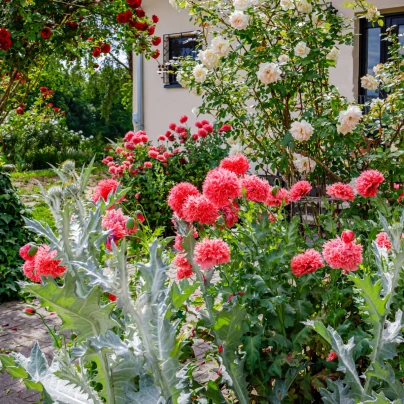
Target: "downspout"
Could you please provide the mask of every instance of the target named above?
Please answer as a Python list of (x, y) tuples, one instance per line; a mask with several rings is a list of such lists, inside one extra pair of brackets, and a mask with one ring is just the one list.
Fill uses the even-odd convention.
[(136, 60), (136, 98), (137, 112), (133, 112), (133, 123), (136, 130), (143, 130), (144, 126), (144, 110), (143, 87), (143, 63), (144, 65), (143, 58), (143, 54), (138, 54)]

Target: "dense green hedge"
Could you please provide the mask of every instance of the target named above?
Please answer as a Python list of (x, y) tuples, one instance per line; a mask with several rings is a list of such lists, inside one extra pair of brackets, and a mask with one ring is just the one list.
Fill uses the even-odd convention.
[(23, 215), (27, 217), (27, 212), (25, 207), (20, 200), (11, 182), (9, 175), (1, 171), (0, 166), (0, 302), (12, 299), (17, 297), (19, 288), (16, 281), (22, 278), (21, 266), (23, 262), (19, 255), (19, 248), (28, 241), (28, 233), (24, 228)]

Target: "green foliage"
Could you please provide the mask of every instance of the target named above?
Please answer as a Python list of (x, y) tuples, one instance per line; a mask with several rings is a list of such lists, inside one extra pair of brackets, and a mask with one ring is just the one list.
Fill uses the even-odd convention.
[(28, 240), (29, 235), (27, 231), (23, 229), (24, 224), (23, 215), (27, 216), (28, 213), (25, 207), (21, 202), (16, 192), (11, 183), (9, 175), (1, 171), (0, 166), (0, 235), (1, 239), (0, 246), (0, 301), (8, 300), (16, 297), (18, 293), (19, 288), (16, 282), (21, 278), (21, 266), (23, 262), (19, 255), (19, 250)]

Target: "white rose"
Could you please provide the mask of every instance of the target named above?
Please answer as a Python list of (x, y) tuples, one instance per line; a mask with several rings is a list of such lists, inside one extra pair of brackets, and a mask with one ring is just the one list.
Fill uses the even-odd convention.
[(188, 87), (189, 83), (189, 81), (185, 74), (185, 72), (181, 70), (179, 70), (176, 75), (176, 79), (179, 84), (183, 87), (185, 88)]
[(193, 75), (196, 81), (200, 83), (203, 83), (206, 79), (207, 73), (208, 71), (200, 64), (198, 64), (194, 67), (193, 71)]
[(301, 41), (295, 46), (294, 51), (295, 55), (299, 57), (304, 58), (310, 53), (310, 49), (305, 42)]
[(192, 111), (193, 115), (197, 117), (199, 114), (199, 109), (198, 107), (194, 107), (193, 109), (192, 107), (191, 113)]
[(218, 55), (214, 53), (212, 49), (207, 49), (203, 51), (199, 51), (199, 52), (198, 56), (200, 61), (209, 69), (211, 69), (219, 65), (219, 57)]
[(289, 62), (289, 56), (285, 54), (283, 54), (278, 57), (278, 60), (280, 64), (285, 64)]
[(259, 6), (266, 0), (251, 0), (251, 4), (254, 6)]
[(321, 20), (318, 13), (314, 13), (311, 18), (313, 25), (320, 27), (324, 26), (325, 22), (324, 20)]
[(380, 17), (380, 13), (377, 8), (376, 6), (370, 6), (365, 15), (365, 18), (369, 21), (373, 21), (379, 18)]
[(339, 124), (337, 125), (337, 129), (338, 133), (345, 134), (351, 132), (360, 121), (362, 117), (362, 112), (358, 106), (354, 106), (350, 105), (347, 110), (340, 112), (338, 120)]
[(290, 10), (295, 8), (295, 6), (293, 2), (293, 0), (281, 0), (280, 4), (281, 8), (285, 11)]
[(314, 171), (314, 170), (316, 166), (316, 162), (315, 162), (309, 158), (304, 156), (297, 153), (293, 153), (293, 159), (294, 157), (293, 163), (298, 171), (302, 174), (308, 174)]
[(257, 76), (260, 81), (265, 84), (269, 84), (277, 81), (281, 78), (282, 71), (279, 67), (279, 65), (275, 63), (260, 63), (259, 67), (259, 71), (257, 72)]
[(250, 0), (233, 0), (233, 5), (235, 8), (235, 10), (241, 11), (245, 11), (252, 6)]
[(339, 57), (340, 53), (340, 50), (338, 48), (334, 47), (333, 47), (331, 51), (327, 54), (326, 58), (329, 60), (333, 61), (338, 62)]
[(373, 67), (373, 72), (374, 72), (376, 76), (380, 74), (381, 73), (381, 69), (383, 66), (382, 62), (381, 64), (380, 62), (379, 64)]
[(302, 121), (296, 121), (292, 123), (290, 130), (290, 132), (294, 139), (298, 140), (299, 141), (308, 141), (314, 132), (314, 129), (312, 125), (303, 119)]
[(231, 26), (235, 29), (242, 30), (247, 28), (249, 21), (249, 15), (247, 15), (240, 11), (235, 11), (230, 15), (229, 20)]
[(297, 0), (296, 5), (297, 10), (300, 12), (305, 13), (307, 14), (312, 12), (312, 5), (305, 0)]
[(369, 90), (373, 90), (373, 91), (377, 89), (379, 85), (377, 79), (369, 74), (367, 74), (361, 78), (361, 86), (365, 89)]
[(229, 41), (225, 40), (220, 36), (216, 36), (211, 42), (211, 47), (213, 52), (218, 55), (222, 57), (227, 56), (230, 50), (230, 45)]

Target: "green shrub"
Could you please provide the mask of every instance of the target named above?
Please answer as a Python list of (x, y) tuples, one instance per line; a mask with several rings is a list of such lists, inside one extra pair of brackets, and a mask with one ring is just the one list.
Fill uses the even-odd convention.
[(19, 256), (19, 248), (28, 241), (28, 233), (24, 228), (23, 216), (27, 216), (27, 212), (25, 208), (12, 185), (9, 175), (2, 172), (0, 167), (0, 263), (0, 302), (14, 298), (17, 296), (19, 289), (16, 281), (20, 279), (21, 273), (20, 267), (23, 263)]

